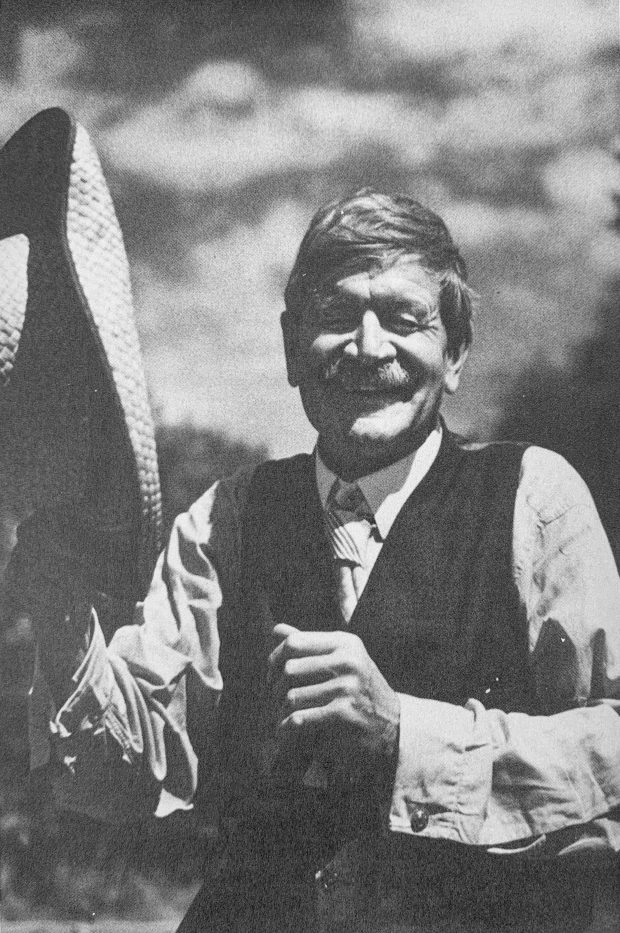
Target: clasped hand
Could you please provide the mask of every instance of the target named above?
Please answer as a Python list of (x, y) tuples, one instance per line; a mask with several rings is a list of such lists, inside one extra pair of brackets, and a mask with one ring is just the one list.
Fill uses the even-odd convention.
[(269, 678), (274, 698), (279, 707), (278, 735), (285, 746), (288, 740), (319, 738), (317, 746), (347, 758), (350, 767), (366, 762), (370, 755), (391, 756), (396, 748), (400, 710), (398, 695), (391, 688), (367, 652), (361, 638), (349, 632), (315, 632), (301, 631), (289, 625), (277, 624), (272, 633), (280, 641), (269, 657)]

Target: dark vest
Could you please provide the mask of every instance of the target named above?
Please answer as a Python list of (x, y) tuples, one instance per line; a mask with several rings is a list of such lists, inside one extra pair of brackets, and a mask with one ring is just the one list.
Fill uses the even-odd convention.
[[(513, 512), (524, 446), (513, 444), (494, 444), (475, 449), (464, 448), (445, 430), (440, 451), (431, 469), (403, 506), (382, 548), (349, 624), (390, 684), (397, 691), (457, 704), (475, 697), (488, 708), (537, 713), (537, 700), (529, 664), (527, 624), (512, 575)], [(222, 783), (220, 793), (232, 812), (250, 814), (233, 847), (245, 853), (235, 885), (248, 887), (255, 872), (269, 865), (272, 882), (291, 867), (308, 878), (344, 837), (369, 828), (363, 820), (357, 826), (343, 797), (326, 802), (302, 799), (274, 784), (272, 750), (269, 745), (276, 715), (269, 707), (265, 675), (271, 628), (282, 621), (302, 629), (333, 630), (345, 627), (336, 604), (330, 551), (325, 534), (312, 457), (302, 455), (258, 467), (251, 483), (244, 527), (244, 556), (239, 618), (234, 630), (222, 631), (221, 667), (225, 685), (221, 710)], [(434, 843), (391, 834), (382, 861), (393, 859), (392, 877), (404, 873), (398, 884), (412, 896), (412, 915), (426, 904), (434, 917), (439, 909), (484, 919), (500, 930), (500, 921), (522, 918), (524, 909), (540, 930), (547, 902), (562, 903), (575, 887), (562, 873), (549, 879), (541, 869), (527, 870), (462, 845)], [(276, 923), (284, 929), (289, 918), (291, 930), (302, 924), (304, 896), (296, 888), (291, 902), (275, 897), (282, 910)], [(297, 762), (289, 762), (289, 778), (296, 787), (312, 756), (303, 749)], [(273, 898), (256, 910), (271, 911)], [(575, 913), (573, 896), (566, 911)]]
[[(447, 432), (433, 466), (402, 508), (386, 540), (348, 627), (361, 637), (370, 655), (395, 690), (461, 705), (470, 697), (508, 711), (533, 712), (536, 704), (528, 663), (527, 630), (511, 570), (513, 509), (524, 447), (511, 444), (490, 445), (475, 451), (461, 448)], [(256, 615), (256, 591), (261, 590), (262, 625), (285, 621), (302, 629), (343, 629), (334, 598), (332, 564), (316, 488), (313, 459), (303, 454), (292, 459), (264, 464), (256, 473), (251, 488), (245, 531), (248, 569), (246, 600), (248, 615)]]

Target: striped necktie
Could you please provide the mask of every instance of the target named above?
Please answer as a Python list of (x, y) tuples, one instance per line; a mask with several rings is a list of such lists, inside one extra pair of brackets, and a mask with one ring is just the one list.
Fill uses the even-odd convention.
[(335, 563), (338, 603), (345, 622), (349, 622), (366, 582), (365, 558), (369, 539), (374, 526), (374, 517), (362, 492), (356, 483), (346, 483), (337, 478), (329, 494), (324, 515), (326, 528)]

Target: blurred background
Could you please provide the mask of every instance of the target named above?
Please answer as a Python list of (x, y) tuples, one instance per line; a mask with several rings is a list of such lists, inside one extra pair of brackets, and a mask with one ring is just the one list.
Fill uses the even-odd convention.
[[(136, 313), (156, 420), (167, 521), (217, 477), (241, 464), (312, 448), (313, 439), (295, 392), (286, 383), (278, 324), (282, 293), (299, 241), (315, 209), (326, 200), (365, 184), (411, 193), (444, 216), (469, 265), (471, 283), (479, 296), (475, 345), (462, 389), (447, 411), (450, 426), (474, 440), (517, 436), (564, 452), (591, 485), (617, 555), (620, 538), (620, 389), (620, 274), (617, 139), (617, 8), (611, 0), (215, 0), (85, 0), (46, 2), (4, 1), (0, 10), (0, 144), (42, 107), (61, 105), (86, 127), (98, 150), (122, 226), (132, 273)], [(165, 828), (167, 858), (161, 858), (161, 827), (146, 828), (139, 844), (143, 859), (127, 880), (109, 840), (92, 844), (84, 827), (65, 828), (47, 808), (45, 792), (25, 780), (25, 701), (32, 642), (26, 619), (1, 620), (0, 812), (3, 853), (0, 877), (6, 918), (84, 916), (91, 910), (157, 919), (178, 916), (210, 844), (209, 821)], [(76, 851), (83, 870), (58, 855)], [(4, 522), (3, 553), (10, 545), (10, 523)]]

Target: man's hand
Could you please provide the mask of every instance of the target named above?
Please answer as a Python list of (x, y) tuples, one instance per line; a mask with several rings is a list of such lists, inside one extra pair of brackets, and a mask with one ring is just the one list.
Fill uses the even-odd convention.
[(367, 762), (368, 757), (379, 756), (391, 757), (396, 749), (400, 711), (399, 699), (368, 654), (360, 638), (349, 632), (304, 632), (283, 623), (273, 629), (274, 636), (280, 641), (269, 657), (270, 679), (275, 696), (282, 704), (278, 730), (284, 743), (289, 739), (306, 738), (316, 734), (321, 748), (326, 749), (328, 758), (338, 761), (339, 756), (354, 757), (357, 764)]
[(72, 677), (88, 650), (95, 593), (82, 572), (80, 561), (74, 559), (59, 537), (54, 534), (54, 526), (43, 513), (36, 513), (19, 526), (16, 545), (11, 555), (6, 574), (6, 587), (8, 602), (12, 612), (26, 612), (32, 621), (39, 650), (39, 659), (43, 672), (57, 705), (61, 706), (75, 688)]

